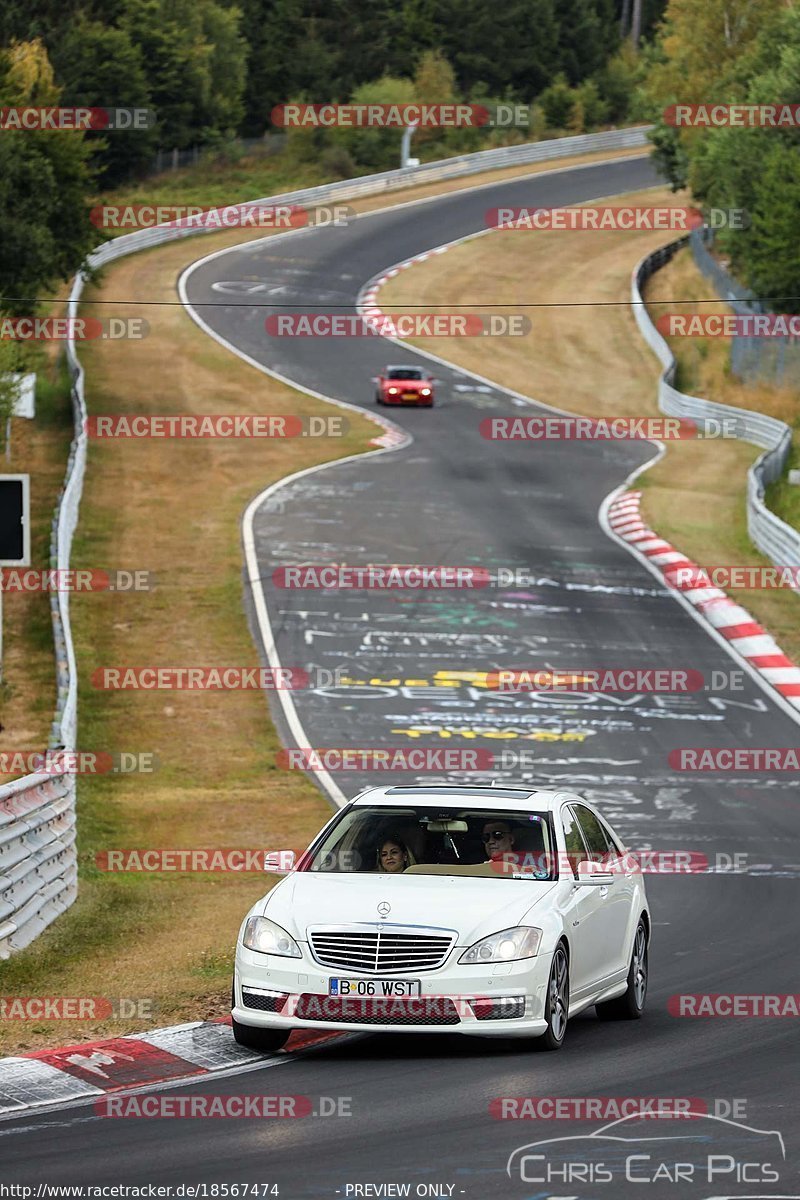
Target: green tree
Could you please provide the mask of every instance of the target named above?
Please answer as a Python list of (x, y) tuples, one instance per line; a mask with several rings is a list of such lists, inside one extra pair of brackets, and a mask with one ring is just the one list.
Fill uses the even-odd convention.
[[(127, 30), (108, 27), (81, 14), (53, 51), (54, 65), (63, 88), (62, 103), (90, 106), (150, 108), (150, 92), (139, 46), (134, 45)], [(148, 128), (104, 134), (91, 132), (86, 136), (95, 153), (93, 161), (103, 185), (112, 186), (139, 173), (153, 157), (157, 143), (157, 131)]]
[[(98, 237), (90, 222), (85, 197), (90, 184), (89, 149), (83, 134), (37, 131), (23, 134), (6, 134), (0, 138), (0, 209), (3, 213), (3, 236), (0, 242), (0, 295), (5, 308), (19, 315), (33, 312), (39, 292), (72, 274)], [(56, 105), (60, 99), (47, 53), (40, 40), (16, 44), (0, 55), (0, 105)]]
[(800, 239), (798, 235), (798, 215), (800, 211), (800, 156), (794, 148), (776, 141), (767, 150), (762, 160), (755, 184), (750, 227), (739, 239), (737, 260), (744, 270), (745, 281), (756, 294), (768, 298), (769, 307), (781, 312), (797, 312), (800, 301)]
[(548, 127), (550, 131), (557, 131), (566, 129), (572, 122), (576, 100), (575, 93), (569, 84), (564, 74), (559, 74), (550, 86), (543, 91), (538, 98), (538, 103), (542, 110)]
[[(429, 50), (424, 52), (418, 61), (413, 80), (414, 99), (422, 103), (435, 104), (450, 104), (459, 99), (453, 68), (438, 50)], [(418, 150), (428, 144), (438, 142), (445, 143), (447, 130), (440, 128), (421, 128), (413, 136), (413, 146)]]
[[(331, 144), (345, 148), (358, 166), (375, 172), (399, 167), (402, 128), (342, 128), (331, 131), (329, 137)], [(354, 104), (401, 104), (412, 103), (416, 100), (413, 81), (387, 75), (374, 82), (362, 84), (353, 92), (350, 102)]]

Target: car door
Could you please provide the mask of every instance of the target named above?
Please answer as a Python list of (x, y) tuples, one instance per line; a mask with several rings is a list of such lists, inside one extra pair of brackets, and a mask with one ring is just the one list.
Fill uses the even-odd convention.
[(611, 975), (623, 969), (627, 970), (629, 956), (627, 943), (631, 924), (631, 912), (635, 888), (632, 874), (625, 866), (625, 860), (616, 847), (596, 814), (584, 803), (574, 802), (571, 807), (579, 825), (589, 853), (589, 859), (601, 869), (606, 869), (611, 873), (608, 882), (598, 889), (602, 905), (602, 918), (600, 925), (605, 966), (604, 975)]
[[(571, 946), (570, 967), (570, 994), (577, 1001), (595, 989), (598, 981), (608, 973), (606, 958), (607, 950), (604, 931), (605, 899), (604, 888), (597, 886), (573, 886), (566, 903), (567, 931)], [(578, 876), (578, 863), (591, 859), (579, 824), (570, 804), (563, 804), (560, 817), (567, 859), (560, 863), (559, 877), (568, 879), (571, 874), (574, 881)]]

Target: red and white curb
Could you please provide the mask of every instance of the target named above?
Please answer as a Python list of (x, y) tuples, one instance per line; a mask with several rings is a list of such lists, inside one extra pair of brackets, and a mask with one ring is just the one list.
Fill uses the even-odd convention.
[[(28, 1110), (76, 1100), (80, 1101), (122, 1090), (180, 1081), (184, 1082), (251, 1064), (277, 1064), (288, 1059), (285, 1052), (266, 1055), (241, 1047), (234, 1041), (229, 1022), (222, 1020), (190, 1023), (154, 1030), (147, 1033), (79, 1044), (0, 1059), (0, 1117), (12, 1117)], [(312, 1031), (293, 1033), (286, 1047), (289, 1052), (303, 1049), (336, 1036), (334, 1032)]]
[(358, 297), (356, 307), (359, 314), (367, 320), (371, 319), (381, 321), (381, 330), (386, 336), (397, 337), (397, 332), (391, 323), (391, 318), (378, 305), (377, 298), (379, 290), (391, 279), (397, 276), (400, 272), (437, 255), (443, 254), (449, 249), (451, 244), (446, 244), (396, 264), (381, 275), (373, 277), (364, 287)]
[(666, 586), (686, 599), (693, 607), (764, 680), (793, 708), (800, 710), (800, 668), (786, 656), (770, 634), (754, 619), (750, 613), (717, 587), (676, 588), (666, 572), (685, 567), (695, 576), (701, 575), (702, 569), (646, 525), (640, 514), (641, 491), (627, 491), (618, 496), (608, 507), (608, 523), (613, 532), (632, 549), (660, 570)]

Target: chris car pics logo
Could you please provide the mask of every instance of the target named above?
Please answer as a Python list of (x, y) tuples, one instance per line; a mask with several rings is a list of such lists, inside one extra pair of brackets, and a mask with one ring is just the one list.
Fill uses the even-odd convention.
[(580, 1184), (609, 1185), (607, 1195), (632, 1194), (624, 1185), (638, 1185), (633, 1194), (641, 1194), (641, 1184), (663, 1183), (703, 1187), (760, 1186), (778, 1183), (786, 1156), (784, 1142), (780, 1131), (759, 1129), (724, 1117), (694, 1112), (688, 1129), (683, 1122), (661, 1122), (635, 1113), (611, 1122), (587, 1135), (542, 1139), (517, 1148), (508, 1157), (506, 1171), (510, 1178), (529, 1184), (574, 1188)]

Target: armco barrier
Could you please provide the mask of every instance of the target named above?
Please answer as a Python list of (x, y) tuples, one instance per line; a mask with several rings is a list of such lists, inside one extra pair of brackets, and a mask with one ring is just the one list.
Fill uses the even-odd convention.
[(642, 299), (642, 289), (650, 277), (690, 241), (690, 234), (661, 248), (643, 259), (633, 271), (631, 294), (634, 315), (641, 333), (664, 367), (658, 386), (659, 408), (668, 415), (689, 418), (733, 421), (737, 438), (764, 448), (764, 452), (748, 470), (747, 505), (748, 532), (755, 546), (778, 566), (800, 566), (800, 533), (784, 522), (768, 509), (764, 501), (765, 487), (779, 478), (784, 471), (791, 446), (792, 429), (782, 421), (757, 412), (725, 405), (682, 393), (673, 386), (677, 363), (667, 343), (652, 323)]
[[(0, 959), (27, 945), (74, 900), (76, 892), (75, 815), (75, 776), (30, 775), (0, 788)], [(387, 193), (418, 184), (447, 180), (482, 172), (599, 151), (646, 147), (649, 125), (483, 151), (459, 157), (248, 201), (247, 205), (301, 204), (320, 205)], [(53, 524), (50, 566), (64, 570), (69, 567), (72, 538), (77, 523), (86, 459), (84, 376), (73, 341), (67, 343), (75, 431), (63, 490)], [(57, 708), (51, 732), (50, 746), (74, 749), (77, 730), (77, 675), (70, 625), (68, 591), (51, 595), (57, 674)], [(182, 238), (219, 231), (175, 222), (123, 235), (102, 245), (86, 258), (85, 270), (94, 270), (128, 254)], [(83, 271), (75, 275), (69, 300), (68, 316), (76, 317), (85, 280)], [(232, 212), (242, 206), (231, 205), (219, 212)]]

